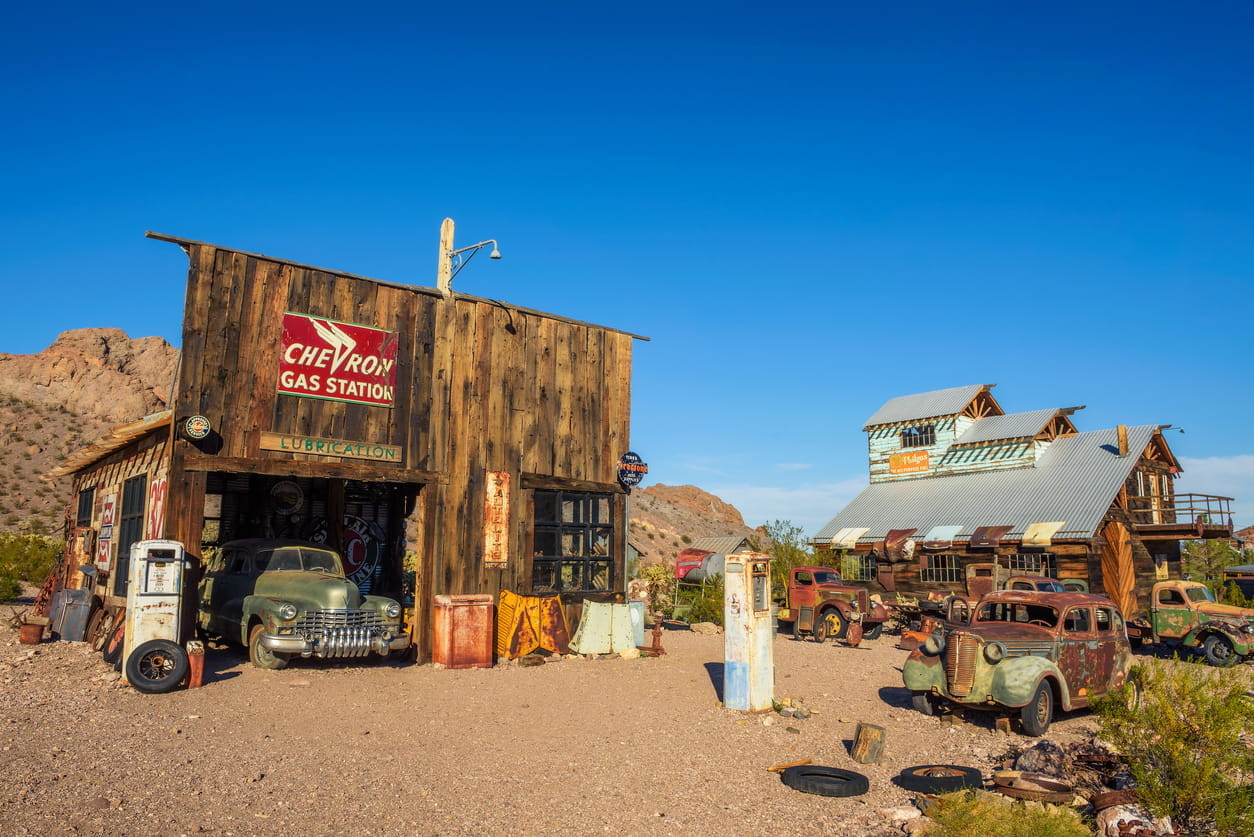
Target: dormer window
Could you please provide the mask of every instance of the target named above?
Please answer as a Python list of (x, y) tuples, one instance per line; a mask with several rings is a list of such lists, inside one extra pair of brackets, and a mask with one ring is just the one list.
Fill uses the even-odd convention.
[(930, 447), (936, 443), (935, 427), (934, 423), (924, 425), (918, 425), (904, 429), (900, 435), (901, 447), (908, 448)]

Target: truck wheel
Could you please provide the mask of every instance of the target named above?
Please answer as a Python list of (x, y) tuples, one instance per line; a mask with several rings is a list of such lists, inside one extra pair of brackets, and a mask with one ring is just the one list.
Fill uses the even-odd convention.
[(1052, 720), (1054, 698), (1052, 690), (1048, 682), (1042, 682), (1038, 687), (1031, 701), (1021, 709), (1021, 719), (1025, 731), (1029, 736), (1038, 737), (1044, 735), (1049, 728)]
[(869, 640), (875, 640), (882, 634), (884, 626), (883, 623), (874, 623), (876, 624), (867, 625), (864, 629), (863, 638)]
[(249, 634), (249, 658), (253, 665), (259, 668), (267, 670), (276, 670), (284, 668), (290, 659), (289, 654), (275, 653), (263, 647), (260, 641), (265, 632), (264, 626), (259, 623), (252, 627)]
[(843, 639), (848, 631), (848, 623), (837, 609), (831, 609), (823, 613), (815, 624), (813, 633), (816, 641), (821, 643), (830, 638)]
[(1231, 666), (1236, 662), (1237, 656), (1234, 652), (1232, 644), (1227, 638), (1218, 634), (1213, 634), (1205, 640), (1204, 649), (1205, 658), (1210, 665), (1221, 668)]
[(132, 652), (125, 665), (126, 679), (136, 690), (151, 694), (168, 692), (174, 689), (187, 677), (189, 670), (189, 661), (185, 650), (178, 644), (169, 640), (159, 639), (143, 643)]
[(931, 716), (938, 714), (936, 700), (930, 692), (916, 691), (912, 693), (912, 702), (914, 709), (924, 715)]

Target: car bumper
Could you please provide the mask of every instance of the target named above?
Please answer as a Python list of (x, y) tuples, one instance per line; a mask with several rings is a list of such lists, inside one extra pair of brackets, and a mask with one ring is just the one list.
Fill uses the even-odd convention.
[(326, 633), (319, 637), (311, 639), (300, 635), (282, 635), (264, 634), (259, 642), (264, 648), (273, 653), (325, 658), (351, 657), (364, 656), (371, 652), (383, 655), (408, 648), (412, 642), (408, 633), (387, 631), (373, 634), (362, 631), (345, 630)]

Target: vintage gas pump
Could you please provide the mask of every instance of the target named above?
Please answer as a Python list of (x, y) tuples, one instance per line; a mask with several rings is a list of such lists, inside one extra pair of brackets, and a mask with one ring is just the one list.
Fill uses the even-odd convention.
[(139, 691), (157, 693), (171, 691), (187, 676), (189, 668), (188, 656), (180, 641), (179, 631), (182, 623), (183, 585), (186, 564), (183, 543), (165, 540), (137, 541), (131, 548), (128, 579), (125, 636), (123, 653), (124, 669), (128, 682)]
[(725, 653), (724, 680), (724, 705), (728, 708), (763, 712), (772, 708), (774, 679), (773, 664), (773, 638), (775, 632), (771, 617), (769, 556), (755, 553), (734, 553), (726, 556), (724, 571), (725, 600), (724, 615)]

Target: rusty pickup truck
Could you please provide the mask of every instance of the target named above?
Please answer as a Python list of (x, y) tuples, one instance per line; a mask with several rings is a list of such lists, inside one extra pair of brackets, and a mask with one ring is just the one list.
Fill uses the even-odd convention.
[(1130, 640), (1136, 645), (1146, 641), (1181, 646), (1200, 650), (1209, 664), (1218, 667), (1226, 667), (1244, 659), (1254, 658), (1254, 610), (1218, 603), (1210, 589), (1197, 581), (1167, 580), (1155, 583), (1152, 589), (1149, 617), (1130, 620), (1127, 627)]
[(861, 621), (864, 638), (873, 640), (879, 637), (889, 616), (887, 609), (877, 599), (872, 599), (866, 588), (845, 584), (838, 570), (828, 567), (802, 566), (790, 569), (784, 598), (776, 602), (779, 606), (777, 617), (780, 622), (792, 623), (794, 636), (809, 632), (816, 641), (823, 642), (829, 638), (844, 639), (852, 621)]

